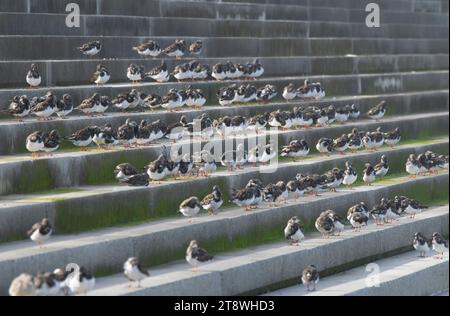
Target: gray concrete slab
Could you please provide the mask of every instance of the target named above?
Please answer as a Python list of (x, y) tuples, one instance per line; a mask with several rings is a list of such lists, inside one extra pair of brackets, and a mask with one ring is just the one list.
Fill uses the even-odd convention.
[(210, 280), (215, 280), (220, 276), (219, 288), (211, 288), (212, 281), (207, 282), (208, 287), (203, 287), (203, 283), (197, 283), (194, 287), (187, 290), (180, 285), (187, 281), (179, 278), (181, 263), (168, 267), (163, 270), (155, 269), (155, 276), (142, 281), (142, 288), (129, 288), (124, 277), (116, 276), (97, 279), (97, 289), (93, 291), (88, 295), (103, 295), (150, 296), (154, 295), (199, 296), (205, 296), (212, 292), (222, 295), (235, 295), (263, 289), (281, 281), (286, 281), (300, 278), (303, 268), (311, 264), (315, 264), (319, 270), (331, 269), (341, 266), (348, 265), (355, 261), (365, 259), (410, 246), (412, 235), (417, 231), (421, 231), (425, 234), (430, 234), (435, 230), (448, 231), (448, 227), (442, 222), (448, 220), (448, 205), (422, 214), (414, 222), (403, 218), (395, 226), (379, 228), (372, 224), (359, 234), (345, 232), (341, 237), (329, 239), (322, 239), (316, 235), (308, 236), (300, 247), (291, 247), (283, 243), (272, 244), (247, 249), (243, 251), (217, 256), (215, 260), (201, 267), (198, 272), (188, 272), (189, 267), (186, 263), (184, 273), (188, 273), (195, 279), (199, 273)]
[(375, 261), (370, 263), (379, 266), (379, 273), (373, 277), (376, 278), (376, 285), (370, 282), (371, 278), (366, 270), (367, 265), (358, 267), (338, 274), (329, 276), (321, 279), (315, 292), (307, 292), (304, 286), (298, 285), (265, 294), (265, 296), (428, 296), (442, 291), (448, 289), (449, 283), (449, 263), (448, 252), (443, 260), (437, 260), (431, 256), (424, 258), (418, 258), (417, 252), (412, 251), (407, 253)]
[[(78, 2), (82, 14), (99, 15), (123, 15), (165, 17), (190, 17), (236, 19), (277, 20), (320, 20), (356, 22), (365, 20), (366, 15), (364, 3), (357, 6), (347, 7), (341, 3), (332, 2), (327, 6), (315, 6), (315, 2), (302, 5), (283, 5), (239, 2), (231, 3), (196, 1), (165, 1), (155, 0), (124, 2), (119, 0), (97, 1), (82, 0)], [(401, 21), (404, 23), (408, 22), (425, 23), (445, 23), (445, 15), (436, 13), (423, 14), (427, 12), (444, 12), (439, 2), (419, 1), (414, 6), (414, 13), (410, 10), (395, 10), (391, 8), (385, 9), (382, 5), (383, 20), (389, 23)], [(51, 13), (64, 13), (69, 0), (48, 0), (44, 2), (37, 0), (3, 0), (0, 8), (1, 12)]]
[[(272, 77), (282, 76), (315, 75), (329, 75), (346, 74), (419, 71), (440, 70), (445, 70), (449, 68), (448, 60), (448, 54), (418, 55), (381, 55), (359, 56), (352, 55), (344, 56), (316, 57), (281, 57), (259, 58), (265, 69), (265, 76)], [(142, 65), (147, 69), (151, 69), (161, 64), (162, 59), (139, 59), (88, 60), (84, 59), (59, 61), (44, 61), (36, 63), (41, 70), (46, 86), (61, 86), (89, 84), (93, 73), (99, 63), (107, 67), (111, 75), (110, 83), (128, 82), (126, 75), (126, 70), (131, 63)], [(0, 78), (1, 88), (14, 87), (22, 87), (24, 83), (24, 76), (30, 68), (30, 61), (0, 61), (0, 73), (9, 73), (9, 76)], [(210, 58), (205, 59), (201, 58), (198, 62), (212, 66), (225, 60)], [(247, 63), (253, 61), (253, 58), (226, 58), (235, 63)], [(183, 62), (170, 60), (166, 62), (170, 71)]]
[[(349, 37), (400, 38), (448, 38), (448, 26), (434, 25), (388, 24), (383, 24), (378, 28), (367, 28), (364, 20), (358, 23), (322, 22), (309, 21), (245, 20), (210, 19), (188, 18), (174, 18), (111, 16), (103, 16), (81, 15), (80, 20), (81, 28), (69, 28), (65, 26), (66, 14), (16, 13), (0, 13), (0, 34), (5, 35), (65, 35), (72, 36), (76, 35), (103, 36), (195, 36), (232, 37), (272, 37), (283, 36), (306, 37)], [(16, 25), (12, 22), (21, 19), (21, 24)], [(184, 27), (189, 23), (189, 28)]]

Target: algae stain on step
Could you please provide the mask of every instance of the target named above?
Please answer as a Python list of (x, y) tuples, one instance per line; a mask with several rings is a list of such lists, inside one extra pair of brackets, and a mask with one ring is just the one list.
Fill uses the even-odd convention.
[(16, 185), (16, 194), (26, 194), (44, 190), (45, 189), (49, 189), (54, 187), (54, 181), (48, 167), (48, 160), (36, 160), (29, 163), (30, 164), (25, 164), (19, 171), (20, 176)]
[(101, 228), (111, 227), (145, 221), (149, 219), (148, 214), (149, 198), (144, 195), (138, 199), (131, 197), (125, 200), (120, 200), (105, 198), (100, 201), (87, 199), (79, 203), (75, 203), (66, 200), (62, 201), (57, 201), (55, 207), (55, 227), (58, 234), (68, 234), (89, 231)]

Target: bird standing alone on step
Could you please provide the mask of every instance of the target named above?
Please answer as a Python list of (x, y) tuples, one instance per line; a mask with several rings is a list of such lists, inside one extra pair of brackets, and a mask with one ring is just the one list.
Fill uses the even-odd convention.
[(41, 222), (34, 224), (30, 230), (27, 233), (31, 240), (35, 242), (40, 246), (38, 247), (42, 247), (43, 243), (47, 241), (50, 237), (52, 234), (53, 230), (52, 226), (47, 218), (44, 218)]
[(186, 261), (192, 266), (193, 266), (195, 270), (200, 264), (205, 263), (210, 261), (214, 258), (213, 256), (208, 254), (207, 251), (199, 247), (197, 242), (196, 240), (192, 240), (186, 252)]
[(140, 262), (138, 258), (134, 257), (130, 257), (124, 264), (123, 267), (125, 277), (132, 282), (137, 282), (137, 287), (141, 287), (140, 286), (141, 281), (150, 276), (149, 272), (143, 268), (142, 267)]

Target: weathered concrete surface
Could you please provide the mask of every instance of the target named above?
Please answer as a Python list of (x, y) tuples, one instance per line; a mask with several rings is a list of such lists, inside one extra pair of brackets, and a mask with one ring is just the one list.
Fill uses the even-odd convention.
[[(360, 22), (366, 19), (365, 5), (361, 3), (357, 6), (349, 7), (333, 2), (334, 7), (316, 7), (314, 1), (307, 6), (293, 5), (283, 5), (256, 3), (229, 3), (197, 1), (193, 2), (181, 1), (139, 0), (129, 1), (114, 0), (102, 1), (84, 0), (78, 2), (82, 14), (97, 15), (125, 15), (155, 17), (180, 17), (234, 19), (275, 20), (318, 20), (350, 22)], [(0, 12), (49, 13), (64, 13), (69, 0), (48, 0), (44, 1), (34, 0), (3, 0), (0, 6)], [(422, 14), (423, 1), (419, 1), (415, 7), (422, 13), (410, 12), (412, 10), (394, 11), (381, 7), (384, 23), (390, 23), (435, 24), (448, 23), (448, 16), (440, 13)], [(438, 2), (432, 2), (433, 6), (428, 5), (424, 8), (431, 12), (440, 12)]]
[[(164, 16), (196, 16), (213, 18), (218, 15), (227, 17), (231, 16), (235, 18), (250, 18), (287, 19), (291, 16), (297, 18), (308, 17), (306, 7), (324, 11), (328, 9), (344, 11), (362, 11), (370, 1), (342, 1), (338, 3), (334, 1), (310, 1), (304, 0), (296, 1), (292, 0), (280, 2), (275, 0), (265, 1), (252, 0), (243, 2), (234, 0), (228, 1), (167, 1), (135, 0), (131, 2), (123, 2), (119, 0), (80, 0), (78, 3), (83, 14), (98, 14)], [(3, 0), (0, 6), (0, 12), (31, 12), (64, 13), (69, 0)], [(391, 12), (397, 13), (432, 12), (448, 12), (448, 7), (444, 5), (447, 1), (388, 1), (384, 0), (379, 2), (382, 9)]]
[[(381, 197), (396, 194), (406, 194), (419, 182), (433, 190), (448, 182), (448, 174), (395, 184), (371, 187), (361, 187), (351, 191), (343, 190), (338, 194), (328, 193), (313, 199), (303, 198), (298, 202), (290, 203), (275, 210), (265, 207), (253, 212), (245, 212), (235, 209), (223, 212), (216, 216), (202, 216), (195, 219), (193, 223), (187, 225), (187, 219), (168, 220), (130, 227), (116, 228), (70, 236), (55, 236), (42, 250), (30, 242), (15, 242), (0, 246), (0, 293), (5, 291), (7, 284), (17, 275), (25, 271), (32, 273), (49, 270), (74, 262), (96, 271), (117, 271), (128, 257), (137, 256), (146, 261), (154, 262), (152, 256), (163, 257), (183, 250), (187, 242), (194, 238), (207, 247), (208, 243), (225, 239), (231, 242), (234, 238), (251, 233), (257, 226), (259, 230), (280, 227), (280, 235), (287, 219), (295, 215), (300, 216), (304, 223), (310, 225), (321, 211), (332, 208), (343, 215), (349, 206), (364, 201), (371, 205), (377, 202)], [(440, 219), (438, 224), (433, 221), (426, 228), (416, 229), (427, 233), (432, 230), (445, 232), (448, 227), (445, 217)], [(389, 250), (384, 247), (396, 246), (390, 250), (399, 248), (395, 243), (374, 243), (362, 238), (376, 249), (382, 248), (384, 253)], [(395, 241), (404, 241), (406, 236), (398, 236)], [(419, 216), (413, 223), (420, 222)], [(448, 206), (444, 213), (448, 216)], [(424, 214), (434, 214), (432, 210)], [(370, 253), (373, 249), (364, 250)]]
[[(303, 268), (313, 263), (321, 270), (330, 269), (350, 264), (355, 261), (365, 259), (410, 246), (411, 237), (417, 230), (429, 235), (435, 230), (444, 233), (448, 232), (448, 225), (444, 222), (448, 221), (448, 205), (421, 214), (415, 221), (403, 218), (393, 226), (380, 228), (373, 224), (370, 225), (360, 233), (356, 234), (349, 231), (343, 233), (339, 238), (323, 239), (314, 234), (307, 237), (300, 247), (294, 247), (288, 246), (284, 243), (271, 244), (247, 249), (243, 251), (217, 256), (215, 260), (201, 267), (198, 272), (187, 272), (189, 266), (185, 264), (185, 271), (179, 272), (182, 267), (181, 263), (164, 269), (155, 269), (154, 276), (142, 281), (142, 288), (128, 288), (126, 279), (122, 276), (103, 278), (97, 280), (97, 290), (92, 291), (89, 295), (120, 295), (147, 296), (156, 295), (203, 296), (212, 293), (216, 295), (236, 295), (265, 288), (279, 282), (300, 278)], [(195, 283), (195, 286), (187, 288), (181, 285), (188, 281), (190, 285), (198, 276), (199, 272), (209, 287), (203, 286), (202, 282)], [(219, 277), (221, 282), (216, 282)]]
[[(279, 57), (259, 58), (265, 69), (265, 76), (272, 77), (307, 75), (328, 75), (370, 73), (389, 73), (413, 71), (443, 70), (449, 68), (448, 54), (430, 54), (426, 55), (386, 55), (356, 56), (310, 57), (291, 57), (287, 58)], [(38, 62), (37, 64), (45, 81), (42, 86), (60, 86), (88, 84), (97, 65), (101, 63), (108, 69), (112, 77), (109, 83), (128, 83), (129, 79), (126, 76), (127, 67), (132, 63), (144, 66), (148, 70), (160, 65), (162, 59), (147, 59), (109, 60), (74, 60)], [(30, 62), (26, 61), (14, 62), (6, 61), (0, 63), (0, 73), (8, 73), (9, 76), (0, 78), (0, 84), (3, 88), (24, 86), (24, 74), (29, 70)], [(198, 59), (203, 64), (213, 65), (223, 61), (223, 59)], [(182, 62), (168, 59), (167, 64), (170, 71)], [(253, 60), (248, 58), (233, 58), (228, 60), (238, 63), (247, 63)]]
[[(426, 38), (418, 39), (360, 38), (300, 38), (296, 37), (288, 38), (282, 37), (270, 38), (238, 37), (232, 38), (202, 38), (205, 47), (200, 57), (234, 57), (259, 56), (263, 57), (296, 56), (324, 56), (354, 54), (360, 55), (379, 54), (448, 54), (449, 45), (448, 39), (430, 39)], [(99, 39), (99, 37), (73, 36), (16, 36), (0, 36), (0, 60), (24, 60), (79, 59), (83, 56), (74, 48), (86, 42)], [(100, 39), (103, 45), (102, 51), (96, 57), (102, 59), (135, 58), (136, 54), (130, 49), (140, 43), (147, 41), (147, 37), (101, 36)], [(175, 37), (151, 37), (164, 47), (174, 42)], [(202, 37), (183, 37), (189, 42)], [(23, 49), (23, 47), (33, 47), (33, 49)]]
[[(76, 28), (69, 28), (65, 27), (66, 14), (16, 13), (0, 13), (0, 35), (47, 35), (122, 36), (184, 36), (241, 37), (275, 37), (279, 36), (284, 37), (288, 36), (301, 37), (364, 37), (387, 38), (447, 38), (449, 33), (448, 26), (438, 25), (392, 24), (383, 24), (378, 28), (367, 28), (364, 20), (358, 23), (320, 22), (312, 21), (240, 20), (214, 19), (141, 17), (117, 16), (102, 16), (84, 15), (80, 16), (80, 23), (84, 27)], [(21, 24), (14, 24), (19, 18)]]
[[(443, 5), (446, 1), (445, 0), (435, 1), (417, 1), (405, 0), (395, 1), (382, 0), (377, 3), (382, 7), (390, 10), (413, 11), (411, 12), (420, 11), (418, 12), (424, 11), (439, 12), (441, 8), (446, 7)], [(309, 0), (249, 0), (245, 2), (254, 3), (264, 3), (288, 5), (302, 5), (322, 7), (332, 7), (336, 6), (336, 2), (333, 0), (318, 0), (320, 1)], [(339, 7), (357, 7), (361, 6), (365, 7), (371, 1), (367, 0), (362, 1), (356, 0), (344, 0), (339, 2)], [(225, 0), (222, 2), (231, 2), (229, 3), (239, 2), (239, 0)], [(215, 2), (218, 0), (205, 0), (209, 2)]]
[(444, 260), (436, 260), (430, 256), (426, 258), (418, 258), (417, 252), (412, 251), (407, 253), (373, 262), (379, 266), (380, 270), (378, 286), (367, 287), (366, 281), (370, 274), (366, 270), (366, 266), (361, 266), (338, 274), (323, 278), (322, 277), (315, 292), (307, 292), (304, 286), (298, 285), (265, 294), (267, 296), (428, 296), (448, 289), (449, 285), (449, 260), (447, 252)]
[[(129, 162), (140, 168), (157, 158), (161, 152), (163, 143), (169, 148), (173, 147), (170, 142), (166, 142), (139, 149), (123, 150), (120, 146), (117, 150), (105, 151), (94, 150), (88, 153), (84, 152), (65, 152), (57, 153), (52, 157), (43, 158), (36, 160), (30, 160), (29, 155), (13, 157), (5, 157), (0, 164), (0, 173), (2, 180), (0, 187), (0, 194), (7, 194), (28, 193), (62, 187), (67, 187), (88, 184), (105, 183), (102, 181), (113, 181), (112, 172), (117, 164)], [(338, 137), (345, 133), (349, 133), (354, 127), (363, 130), (375, 130), (378, 126), (385, 130), (392, 130), (400, 126), (404, 141), (413, 140), (421, 135), (426, 136), (441, 136), (447, 132), (444, 126), (448, 126), (448, 113), (438, 113), (433, 116), (428, 114), (421, 118), (417, 116), (410, 116), (403, 120), (391, 119), (380, 122), (373, 122), (363, 121), (337, 126), (307, 130), (286, 131), (270, 132), (271, 137), (277, 137), (279, 146), (284, 145), (295, 139), (305, 139), (311, 147), (311, 154), (316, 152), (314, 148), (318, 140), (323, 137)], [(206, 145), (197, 141), (191, 143), (187, 140), (175, 144), (175, 149), (191, 149), (191, 152), (198, 152)], [(225, 145), (221, 137), (209, 140), (208, 146), (215, 146), (219, 149), (223, 149)], [(246, 139), (238, 137), (247, 147), (250, 141), (254, 141), (256, 136), (252, 135)], [(425, 126), (429, 129), (425, 135), (420, 128)], [(30, 177), (40, 181), (29, 181)], [(219, 156), (216, 161), (221, 161)]]

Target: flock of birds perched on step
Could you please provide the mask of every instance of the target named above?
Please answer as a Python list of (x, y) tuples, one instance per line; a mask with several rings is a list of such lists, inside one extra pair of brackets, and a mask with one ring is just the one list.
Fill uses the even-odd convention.
[[(345, 231), (346, 226), (349, 222), (354, 233), (360, 232), (363, 227), (368, 225), (370, 216), (374, 219), (376, 225), (385, 225), (397, 220), (404, 215), (414, 218), (418, 214), (428, 207), (413, 199), (403, 196), (396, 196), (392, 199), (382, 198), (379, 203), (370, 209), (364, 201), (348, 208), (346, 220), (333, 210), (323, 211), (315, 221), (315, 227), (324, 239), (339, 235)], [(44, 296), (85, 294), (95, 288), (95, 276), (84, 267), (70, 265), (66, 268), (58, 268), (52, 272), (38, 273), (34, 276), (27, 274), (22, 274), (12, 281), (9, 290), (10, 296)], [(192, 216), (197, 210), (202, 208), (212, 214), (220, 208), (224, 202), (222, 193), (216, 185), (210, 194), (200, 201), (195, 197), (190, 198), (182, 202), (180, 206), (180, 212), (186, 216)], [(435, 258), (444, 259), (444, 252), (448, 252), (448, 240), (443, 239), (436, 231), (429, 240), (419, 232), (414, 234), (412, 245), (422, 258), (432, 250), (438, 254)], [(134, 282), (136, 287), (140, 287), (143, 280), (150, 277), (149, 271), (143, 267), (138, 257), (130, 257), (123, 265), (123, 274), (131, 282), (130, 287)], [(295, 216), (288, 220), (287, 224), (283, 231), (285, 239), (289, 241), (291, 246), (299, 246), (305, 239), (306, 231), (299, 217)], [(215, 258), (204, 249), (200, 248), (197, 240), (192, 240), (187, 248), (185, 260), (193, 267), (194, 273), (200, 265), (209, 262)], [(35, 224), (28, 232), (29, 237), (41, 247), (52, 236), (53, 228), (48, 219), (44, 218), (41, 222)], [(319, 280), (319, 274), (317, 268), (313, 265), (305, 268), (300, 279), (308, 291), (314, 291)], [(259, 179), (251, 179), (246, 187), (260, 191), (261, 202), (270, 194), (271, 186), (263, 187)], [(289, 193), (284, 193), (286, 199)]]
[(439, 170), (444, 169), (448, 169), (449, 165), (449, 156), (443, 155), (437, 155), (431, 151), (427, 151), (418, 155), (412, 154), (408, 157), (406, 164), (406, 172), (412, 177), (416, 177), (417, 175), (421, 175), (438, 173)]
[[(181, 65), (177, 65), (170, 74), (164, 59), (159, 66), (155, 67), (149, 71), (145, 71), (144, 67), (133, 63), (127, 68), (126, 75), (128, 79), (134, 83), (138, 83), (147, 78), (151, 78), (157, 82), (168, 82), (172, 75), (177, 81), (196, 80), (205, 80), (211, 78), (221, 81), (229, 79), (255, 79), (261, 77), (264, 73), (264, 68), (256, 58), (252, 63), (247, 63), (241, 64), (228, 61), (223, 63), (218, 63), (212, 66), (202, 64), (197, 60), (192, 60)], [(188, 45), (185, 40), (178, 40), (163, 50), (157, 42), (151, 41), (132, 48), (135, 51), (141, 56), (145, 56), (158, 57), (163, 53), (169, 57), (175, 57), (178, 61), (188, 53), (193, 56), (201, 54), (203, 49), (203, 41), (197, 40)], [(109, 82), (111, 74), (104, 65), (99, 64), (90, 81), (98, 85), (103, 85)], [(30, 68), (26, 76), (26, 81), (30, 88), (37, 88), (42, 82), (42, 77), (39, 71), (37, 64), (33, 63)], [(97, 55), (101, 51), (103, 46), (100, 41), (94, 41), (85, 44), (77, 48), (83, 54), (91, 57)]]
[[(135, 89), (129, 92), (120, 93), (117, 97), (113, 98), (95, 93), (76, 106), (70, 94), (64, 94), (59, 100), (51, 90), (45, 96), (29, 98), (25, 95), (18, 95), (13, 97), (6, 112), (15, 117), (19, 121), (31, 114), (36, 115), (38, 119), (49, 120), (55, 113), (61, 118), (65, 118), (75, 110), (90, 116), (101, 115), (114, 106), (118, 111), (165, 108), (170, 111), (179, 110), (184, 106), (200, 108), (207, 102), (203, 90), (190, 87), (185, 91), (179, 91), (172, 89), (164, 96), (139, 92)], [(190, 61), (184, 64), (176, 66), (173, 72), (169, 73), (166, 62), (146, 73), (143, 67), (132, 64), (127, 68), (127, 78), (135, 84), (149, 77), (158, 82), (168, 82), (172, 74), (179, 81), (214, 78), (220, 81), (230, 79), (256, 79), (264, 74), (264, 68), (256, 58), (252, 63), (236, 64), (229, 61), (217, 64), (212, 67), (200, 64), (197, 60)], [(217, 95), (219, 104), (225, 106), (237, 103), (262, 102), (267, 102), (275, 98), (279, 94), (276, 86), (269, 84), (259, 88), (249, 84), (233, 85), (219, 89)], [(178, 40), (163, 51), (156, 42), (152, 41), (133, 48), (141, 55), (148, 56), (157, 56), (163, 52), (171, 57), (181, 58), (188, 51), (194, 54), (199, 54), (204, 46), (201, 40), (195, 41), (188, 47), (184, 40)], [(289, 101), (299, 98), (304, 100), (313, 99), (321, 99), (325, 97), (325, 91), (320, 83), (312, 83), (306, 79), (304, 83), (299, 89), (292, 83), (283, 89), (283, 98)], [(99, 64), (91, 80), (98, 85), (103, 85), (110, 81), (111, 75), (105, 65)], [(30, 87), (38, 87), (42, 81), (37, 64), (32, 64), (26, 76), (26, 80)], [(96, 55), (102, 50), (102, 44), (98, 41), (93, 41), (76, 48), (89, 57)]]
[[(252, 132), (258, 134), (269, 127), (285, 129), (291, 129), (308, 128), (314, 126), (323, 127), (335, 122), (344, 123), (350, 119), (358, 118), (360, 111), (355, 105), (349, 105), (337, 109), (332, 105), (326, 108), (311, 107), (294, 107), (292, 111), (283, 111), (279, 110), (256, 115), (250, 118), (239, 116), (230, 117), (226, 116), (214, 120), (206, 113), (194, 118), (192, 122), (188, 121), (187, 116), (182, 115), (179, 122), (167, 124), (159, 120), (150, 123), (146, 120), (142, 120), (140, 124), (129, 119), (115, 131), (109, 123), (102, 126), (88, 126), (64, 138), (75, 146), (84, 149), (93, 143), (104, 148), (121, 145), (126, 146), (144, 146), (164, 138), (175, 142), (187, 137), (199, 137), (203, 139), (209, 139), (215, 135), (224, 138), (228, 136), (247, 135)], [(400, 142), (401, 136), (398, 128), (384, 133), (379, 127), (375, 132), (361, 132), (354, 128), (350, 134), (344, 134), (337, 139), (321, 138), (315, 148), (321, 153), (327, 154), (338, 152), (342, 153), (348, 149), (355, 151), (361, 148), (376, 149), (384, 145), (394, 146)], [(36, 131), (29, 135), (26, 140), (26, 148), (34, 157), (42, 153), (52, 153), (59, 148), (60, 136), (55, 129), (50, 132)], [(295, 156), (295, 148), (299, 146), (296, 142), (291, 144), (292, 151), (284, 153), (288, 156)], [(56, 96), (49, 94), (50, 98), (56, 101)], [(303, 148), (299, 148), (299, 157), (303, 151)], [(262, 147), (254, 150), (261, 151)], [(253, 154), (259, 156), (258, 151)]]
[[(166, 95), (148, 94), (132, 89), (131, 91), (118, 94), (115, 99), (95, 93), (91, 96), (81, 101), (79, 105), (74, 104), (74, 100), (70, 94), (64, 94), (60, 99), (50, 90), (44, 96), (30, 98), (26, 95), (17, 95), (12, 98), (6, 112), (16, 118), (20, 122), (30, 115), (34, 115), (40, 120), (50, 120), (55, 113), (60, 118), (64, 119), (75, 110), (88, 116), (103, 115), (111, 108), (124, 112), (132, 110), (144, 111), (148, 109), (152, 111), (161, 108), (170, 111), (179, 111), (185, 106), (198, 109), (204, 106), (207, 100), (203, 91), (190, 86), (185, 90), (170, 89)], [(217, 94), (220, 106), (229, 106), (237, 103), (242, 104), (252, 102), (268, 102), (278, 95), (277, 88), (272, 85), (267, 85), (258, 89), (255, 85), (245, 84), (240, 85), (234, 84), (228, 87), (221, 88)], [(335, 110), (335, 115), (329, 119), (346, 121), (350, 118), (358, 118), (360, 113), (355, 105)], [(369, 111), (368, 116), (373, 118), (384, 115), (384, 108), (380, 113), (375, 116)], [(304, 87), (308, 92), (314, 84), (306, 82)], [(303, 100), (311, 97), (302, 96)]]
[[(61, 140), (69, 141), (75, 146), (84, 149), (93, 143), (99, 147), (124, 146), (144, 146), (163, 138), (176, 142), (186, 137), (210, 138), (217, 134), (224, 138), (252, 132), (258, 133), (270, 126), (285, 129), (321, 127), (337, 122), (341, 124), (360, 117), (360, 111), (355, 104), (341, 107), (293, 107), (292, 111), (276, 111), (247, 118), (242, 116), (224, 117), (214, 120), (204, 113), (191, 122), (184, 115), (175, 124), (166, 124), (160, 120), (150, 123), (143, 119), (140, 124), (129, 119), (115, 131), (109, 122), (103, 126), (88, 126), (62, 139), (56, 129), (49, 132), (36, 131), (26, 138), (26, 149), (35, 156), (42, 152), (51, 153), (59, 149)], [(266, 164), (279, 155), (295, 159), (307, 156), (311, 148), (304, 139), (294, 140), (279, 150), (271, 145), (260, 145), (246, 150), (242, 143), (236, 149), (225, 153), (217, 160), (211, 152), (205, 151), (175, 159), (169, 155), (165, 145), (160, 156), (141, 170), (128, 163), (119, 164), (114, 171), (115, 178), (121, 183), (133, 186), (148, 186), (151, 181), (160, 181), (168, 177), (184, 177), (193, 175), (208, 176), (217, 170), (219, 164), (231, 171), (242, 168), (247, 164)], [(208, 102), (202, 90), (190, 87), (184, 91), (171, 90), (164, 96), (143, 93), (133, 89), (112, 99), (97, 93), (75, 106), (71, 95), (65, 94), (59, 99), (52, 91), (41, 97), (14, 96), (7, 112), (21, 120), (31, 114), (47, 121), (54, 113), (64, 119), (75, 110), (90, 116), (104, 114), (111, 106), (121, 111), (147, 108), (151, 110), (162, 108), (170, 111), (179, 110), (184, 106), (200, 108)], [(344, 169), (334, 168), (322, 174), (298, 174), (288, 182), (280, 181), (265, 185), (258, 179), (251, 179), (245, 187), (231, 192), (229, 202), (247, 211), (258, 209), (264, 202), (274, 208), (306, 195), (318, 196), (322, 192), (335, 191), (343, 185), (351, 189), (358, 179), (358, 172), (348, 160)], [(323, 211), (315, 221), (315, 228), (326, 238), (340, 235), (349, 223), (354, 232), (360, 232), (372, 217), (377, 225), (389, 224), (406, 214), (412, 218), (427, 208), (418, 201), (402, 196), (396, 196), (392, 199), (384, 198), (370, 209), (363, 201), (349, 208), (345, 219), (332, 210)], [(256, 79), (264, 74), (264, 68), (256, 58), (252, 63), (236, 64), (231, 62), (219, 63), (211, 67), (195, 60), (179, 65), (170, 73), (165, 61), (147, 73), (143, 67), (132, 64), (127, 68), (127, 78), (135, 84), (149, 77), (158, 82), (168, 82), (172, 75), (177, 81), (215, 79), (219, 81), (231, 79)], [(13, 296), (40, 296), (85, 294), (95, 288), (95, 276), (84, 267), (69, 267), (35, 275), (22, 274), (11, 283), (9, 294)], [(336, 138), (320, 138), (315, 147), (319, 153), (328, 155), (334, 152), (343, 154), (347, 150), (354, 152), (362, 148), (374, 150), (384, 145), (395, 146), (401, 141), (400, 129), (384, 132), (380, 128), (371, 132), (362, 132), (355, 128), (351, 132)], [(217, 94), (219, 105), (227, 106), (258, 101), (269, 102), (279, 95), (277, 87), (269, 84), (259, 88), (251, 84), (233, 85), (219, 89)], [(211, 193), (201, 199), (194, 195), (180, 203), (178, 211), (190, 221), (203, 210), (214, 216), (224, 205), (224, 195), (218, 186), (214, 186)], [(188, 53), (195, 55), (202, 53), (203, 43), (198, 40), (189, 45), (183, 40), (178, 40), (164, 50), (154, 40), (132, 48), (141, 56), (157, 57), (162, 54), (180, 59)], [(448, 157), (428, 151), (417, 156), (411, 154), (404, 167), (411, 176), (437, 173), (442, 168), (448, 169)], [(282, 90), (282, 97), (287, 101), (325, 98), (326, 94), (321, 84), (306, 80), (300, 88), (291, 83)], [(412, 246), (423, 256), (433, 249), (441, 258), (448, 249), (448, 242), (435, 232), (430, 240), (416, 232)], [(390, 172), (388, 160), (384, 154), (376, 165), (366, 163), (361, 175), (364, 183), (370, 185)], [(139, 287), (141, 281), (151, 276), (137, 257), (131, 257), (123, 265), (124, 276)], [(305, 230), (300, 219), (296, 215), (288, 221), (283, 234), (292, 246), (298, 246), (305, 238)], [(185, 260), (195, 269), (201, 264), (210, 261), (214, 258), (193, 239), (187, 248)], [(27, 232), (30, 239), (41, 247), (50, 239), (54, 229), (49, 220), (45, 218)], [(315, 289), (319, 279), (318, 269), (312, 265), (304, 269), (301, 279), (308, 291)], [(99, 86), (109, 82), (111, 75), (107, 68), (99, 64), (91, 80)], [(37, 64), (32, 64), (25, 80), (30, 87), (38, 87), (42, 81)], [(100, 41), (94, 41), (76, 48), (86, 56), (95, 56), (103, 49)], [(379, 121), (387, 113), (386, 103), (383, 101), (367, 112), (367, 117)]]

